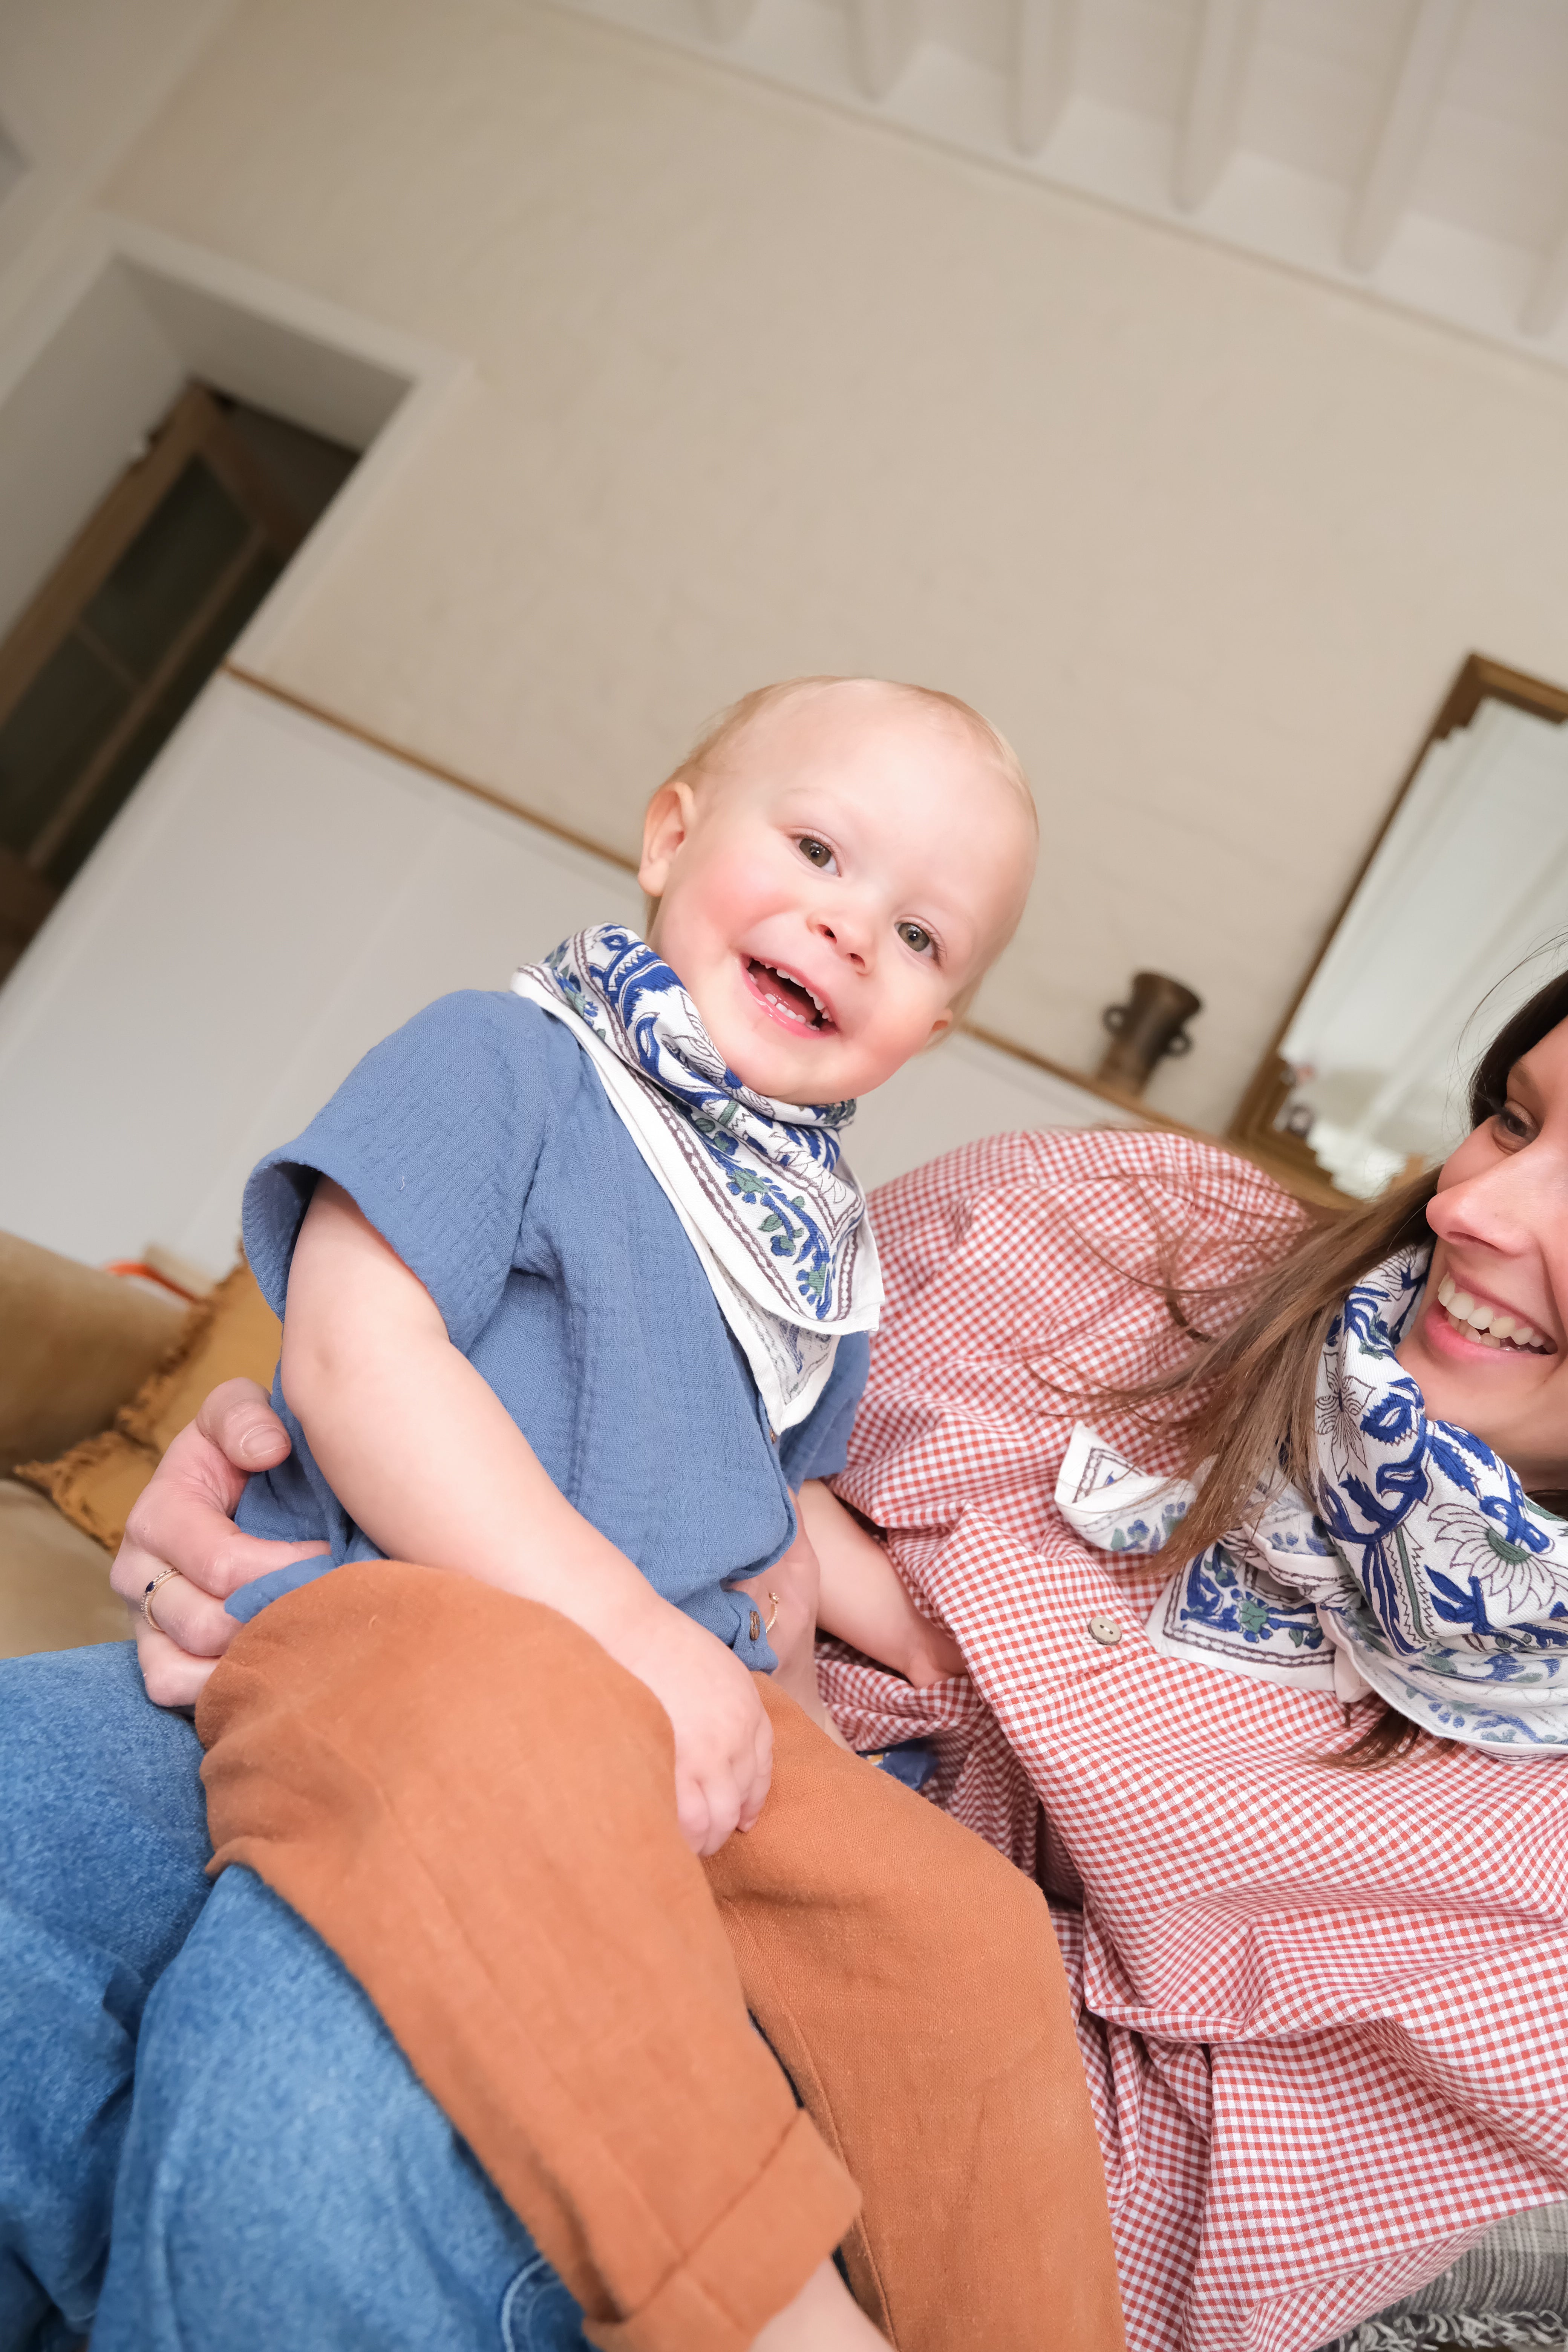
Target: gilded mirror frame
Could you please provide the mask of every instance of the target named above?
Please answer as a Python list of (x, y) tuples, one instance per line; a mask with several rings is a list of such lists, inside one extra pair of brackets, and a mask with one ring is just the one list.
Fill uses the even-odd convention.
[(1425, 740), (1421, 742), (1310, 964), (1275, 1030), (1268, 1047), (1243, 1095), (1226, 1133), (1228, 1139), (1300, 1196), (1327, 1207), (1348, 1209), (1356, 1204), (1333, 1185), (1305, 1141), (1274, 1125), (1293, 1085), (1293, 1072), (1279, 1050), (1431, 747), (1468, 724), (1488, 699), (1504, 702), (1558, 725), (1568, 719), (1568, 691), (1474, 653), (1464, 662)]

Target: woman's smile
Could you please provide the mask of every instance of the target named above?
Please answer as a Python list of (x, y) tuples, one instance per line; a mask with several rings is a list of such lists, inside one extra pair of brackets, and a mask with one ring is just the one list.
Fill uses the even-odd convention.
[(1478, 1350), (1508, 1356), (1549, 1356), (1556, 1352), (1554, 1343), (1521, 1315), (1507, 1308), (1496, 1299), (1461, 1286), (1450, 1273), (1443, 1276), (1427, 1310), (1432, 1334), (1469, 1358)]

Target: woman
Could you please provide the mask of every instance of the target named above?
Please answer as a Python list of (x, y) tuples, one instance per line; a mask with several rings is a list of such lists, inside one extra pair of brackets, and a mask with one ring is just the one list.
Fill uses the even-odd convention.
[[(900, 1311), (883, 1338), (839, 1493), (891, 1537), (895, 1558), (963, 1649), (974, 1692), (940, 1706), (838, 1655), (824, 1685), (855, 1745), (933, 1730), (944, 1750), (943, 1801), (1047, 1885), (1079, 1996), (1080, 2040), (1102, 2127), (1130, 2344), (1314, 2347), (1444, 2269), (1486, 2222), (1563, 2198), (1568, 2167), (1567, 1741), (1568, 1528), (1524, 1501), (1568, 1487), (1568, 977), (1546, 986), (1501, 1032), (1475, 1074), (1471, 1133), (1437, 1175), (1319, 1230), (1252, 1169), (1175, 1137), (1001, 1138), (900, 1181), (879, 1198), (878, 1231)], [(1068, 1515), (1095, 1520), (1060, 1475), (1085, 1423), (1123, 1461), (1167, 1477), (1213, 1465), (1165, 1559), (1131, 1557), (1111, 1507), (1086, 1543)], [(1257, 1489), (1279, 1479), (1312, 1496), (1382, 1613), (1324, 1583), (1303, 1511), (1298, 1584), (1247, 1577), (1247, 1535), (1269, 1536)], [(1347, 1293), (1415, 1255), (1426, 1289), (1367, 1282), (1394, 1327), (1394, 1358), (1344, 1365)], [(1217, 1563), (1254, 1621), (1226, 1638), (1191, 1570)], [(1297, 1675), (1267, 1652), (1308, 1621), (1331, 1652)], [(1378, 1547), (1398, 1577), (1377, 1591)]]
[[(1421, 1235), (1430, 1183), (1315, 1237), (1273, 1185), (1224, 1154), (1167, 1136), (1007, 1138), (956, 1154), (885, 1192), (878, 1218), (894, 1301), (840, 1492), (889, 1537), (899, 1567), (963, 1644), (973, 1685), (920, 1694), (840, 1654), (826, 1679), (856, 1746), (934, 1732), (947, 1805), (1048, 1885), (1080, 1995), (1079, 2036), (1102, 2130), (1131, 2343), (1310, 2347), (1445, 2266), (1486, 2221), (1561, 2195), (1563, 1892), (1555, 1876), (1564, 1807), (1554, 1761), (1503, 1764), (1421, 1735), (1386, 1778), (1331, 1768), (1375, 1761), (1381, 1702), (1168, 1660), (1139, 1633), (1152, 1581), (1072, 1534), (1056, 1495), (1075, 1423), (1087, 1419), (1141, 1471), (1187, 1471), (1223, 1442), (1176, 1552), (1243, 1527), (1255, 1484), (1285, 1440), (1292, 1475), (1316, 1494), (1302, 1409), (1326, 1329), (1352, 1283)], [(1477, 1129), (1438, 1180), (1431, 1221), (1463, 1280), (1533, 1331), (1521, 1361), (1446, 1332), (1430, 1286), (1399, 1336), (1433, 1412), (1455, 1412), (1542, 1488), (1568, 1481), (1568, 1415), (1552, 1386), (1568, 1349), (1568, 984), (1556, 982), (1506, 1030), (1477, 1076)], [(209, 1955), (212, 2015), (252, 1999), (234, 1937)], [(154, 1535), (159, 1557), (213, 1583), (210, 1527)], [(268, 1945), (289, 1923), (256, 1894), (252, 1917), (269, 1984), (300, 1960)], [(134, 2140), (120, 2191), (125, 2221), (166, 2247), (171, 2224), (138, 2203)], [(1257, 1410), (1259, 1368), (1280, 1385), (1268, 1413)], [(163, 1685), (202, 1667), (152, 1660)], [(218, 1480), (215, 1450), (199, 1438), (198, 1476)], [(198, 2261), (201, 2216), (179, 2246)], [(183, 1494), (175, 1460), (162, 1496)]]

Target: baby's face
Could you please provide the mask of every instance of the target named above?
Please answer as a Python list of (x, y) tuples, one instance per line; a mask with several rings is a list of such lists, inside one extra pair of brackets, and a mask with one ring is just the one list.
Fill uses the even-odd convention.
[(1015, 926), (1034, 868), (1034, 827), (1016, 792), (957, 716), (875, 684), (856, 682), (802, 694), (761, 714), (730, 747), (721, 772), (664, 790), (649, 810), (641, 881), (661, 901), (650, 940), (682, 981), (730, 1067), (754, 1090), (786, 1102), (818, 1105), (868, 1093), (951, 1024), (952, 999), (984, 970)]

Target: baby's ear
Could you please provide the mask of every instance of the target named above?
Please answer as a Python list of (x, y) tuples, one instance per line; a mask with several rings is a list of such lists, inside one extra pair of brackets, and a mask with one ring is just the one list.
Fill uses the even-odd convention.
[(950, 1006), (938, 1014), (932, 1024), (930, 1034), (921, 1051), (930, 1051), (936, 1047), (952, 1032), (958, 1017), (955, 1009)]
[(671, 866), (689, 834), (696, 799), (690, 784), (678, 776), (666, 782), (654, 794), (646, 812), (638, 880), (645, 892), (654, 900), (661, 897), (668, 884)]

